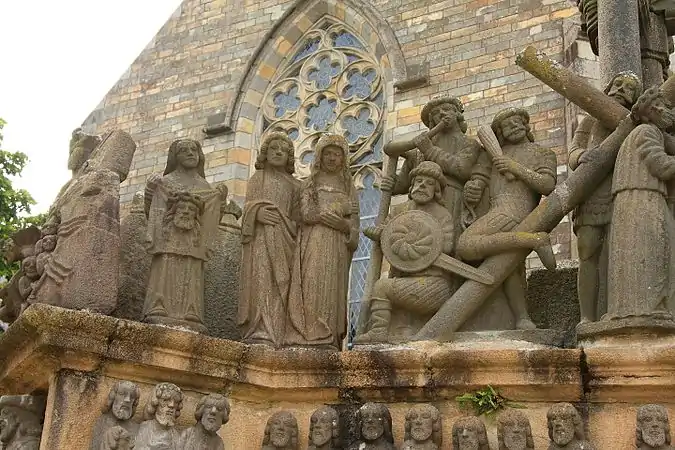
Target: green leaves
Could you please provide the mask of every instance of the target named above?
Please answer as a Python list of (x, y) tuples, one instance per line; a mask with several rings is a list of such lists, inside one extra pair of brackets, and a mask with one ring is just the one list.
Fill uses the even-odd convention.
[(483, 415), (490, 417), (500, 410), (508, 407), (522, 409), (524, 406), (512, 402), (504, 397), (496, 390), (491, 385), (471, 393), (466, 393), (455, 398), (462, 408), (472, 408), (477, 416)]

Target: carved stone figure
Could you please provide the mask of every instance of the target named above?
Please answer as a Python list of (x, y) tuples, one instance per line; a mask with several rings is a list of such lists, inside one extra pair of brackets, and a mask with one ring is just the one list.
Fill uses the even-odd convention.
[[(554, 190), (556, 182), (556, 157), (553, 151), (535, 144), (529, 125), (529, 114), (522, 108), (509, 108), (500, 112), (494, 117), (491, 127), (502, 149), (503, 156), (493, 158), (493, 167), (490, 179), (490, 211), (475, 221), (460, 237), (457, 243), (457, 255), (468, 260), (477, 260), (497, 254), (522, 249), (530, 249), (536, 251), (545, 266), (551, 270), (555, 268), (555, 259), (547, 233), (525, 233), (512, 231), (538, 204), (542, 195), (546, 195)], [(504, 282), (503, 287), (516, 321), (516, 329), (532, 329), (536, 327), (530, 318), (527, 310), (525, 294), (526, 288), (525, 265), (523, 260)]]
[(310, 177), (303, 182), (299, 196), (299, 227), (294, 259), (288, 304), (285, 345), (318, 346), (338, 350), (346, 333), (347, 292), (351, 259), (358, 245), (359, 233), (359, 210), (358, 197), (350, 173), (348, 157), (349, 145), (342, 135), (324, 135), (317, 141)]
[(490, 450), (489, 447), (486, 429), (484, 424), (478, 417), (461, 417), (454, 422), (452, 432), (453, 450)]
[(548, 433), (550, 439), (549, 450), (595, 450), (594, 446), (589, 442), (585, 440), (585, 435), (582, 420), (580, 414), (572, 404), (568, 403), (559, 403), (552, 406), (547, 413)]
[[(426, 318), (435, 313), (452, 294), (456, 288), (451, 273), (463, 273), (457, 270), (457, 265), (466, 266), (448, 256), (453, 253), (455, 239), (453, 218), (442, 203), (445, 187), (445, 178), (439, 165), (430, 161), (423, 161), (409, 172), (412, 179), (409, 195), (410, 199), (405, 205), (402, 212), (380, 226), (367, 228), (364, 233), (367, 237), (380, 242), (384, 253), (392, 266), (388, 278), (382, 278), (375, 283), (372, 290), (372, 298), (368, 304), (371, 312), (368, 331), (356, 338), (355, 343), (388, 342), (391, 317), (393, 308)], [(417, 264), (425, 261), (414, 261), (408, 249), (414, 248), (416, 253), (431, 256), (433, 247), (440, 247), (447, 264)], [(409, 270), (399, 270), (400, 262), (414, 267)], [(434, 239), (434, 233), (441, 229), (438, 243)], [(473, 271), (473, 267), (466, 268)]]
[(197, 405), (195, 411), (195, 418), (197, 422), (195, 425), (185, 430), (182, 434), (180, 443), (177, 448), (181, 450), (224, 450), (224, 443), (217, 433), (220, 428), (229, 421), (230, 405), (228, 401), (223, 395), (217, 394), (210, 394), (203, 397)]
[[(7, 264), (11, 264), (15, 262), (21, 262), (26, 258), (30, 256), (34, 256), (36, 242), (40, 239), (41, 235), (40, 230), (36, 227), (32, 226), (14, 233), (6, 244), (3, 256)], [(21, 267), (12, 277), (8, 283), (0, 290), (0, 299), (2, 299), (2, 305), (0, 308), (0, 321), (11, 323), (17, 319), (21, 311), (23, 302), (26, 300), (21, 294), (19, 288), (20, 279), (25, 275)]]
[(336, 450), (341, 449), (340, 440), (339, 417), (336, 410), (328, 406), (325, 406), (315, 410), (310, 419), (308, 444), (308, 450)]
[(294, 142), (284, 133), (270, 133), (262, 144), (255, 166), (257, 170), (248, 182), (246, 200), (242, 222), (242, 242), (241, 299), (239, 303), (238, 321), (244, 341), (252, 343), (262, 343), (278, 347), (282, 345), (285, 331), (286, 312), (295, 245), (296, 225), (292, 216), (293, 205), (300, 184), (292, 175), (294, 171)]
[(273, 414), (268, 420), (265, 428), (262, 446), (262, 450), (273, 450), (277, 449), (286, 450), (299, 450), (298, 437), (298, 430), (297, 421), (293, 414), (287, 411), (280, 411)]
[(641, 406), (637, 412), (636, 437), (636, 448), (640, 450), (656, 449), (659, 450), (672, 450), (671, 441), (671, 435), (669, 423), (668, 412), (666, 408), (660, 405), (652, 404)]
[(102, 410), (102, 414), (97, 420), (92, 433), (92, 439), (90, 450), (98, 450), (105, 439), (104, 436), (109, 429), (116, 427), (120, 427), (127, 431), (134, 436), (138, 430), (139, 425), (132, 420), (136, 410), (140, 397), (140, 390), (135, 383), (127, 381), (118, 381), (113, 386), (110, 391), (105, 405)]
[(3, 450), (39, 450), (46, 402), (44, 397), (25, 395), (17, 396), (4, 396), (0, 397), (0, 440)]
[(120, 131), (112, 131), (101, 140), (98, 136), (89, 136), (77, 129), (73, 134), (68, 165), (73, 177), (61, 190), (48, 213), (47, 226), (50, 230), (44, 230), (40, 251), (38, 255), (41, 274), (32, 287), (27, 303), (44, 303), (72, 309), (83, 309), (102, 314), (110, 314), (117, 305), (118, 273), (120, 240), (119, 229), (119, 185), (127, 176), (136, 145), (128, 134)]
[(204, 319), (204, 263), (208, 259), (220, 218), (222, 202), (226, 200), (228, 190), (221, 184), (218, 189), (213, 189), (205, 179), (204, 168), (205, 157), (200, 144), (196, 140), (180, 139), (171, 144), (164, 175), (155, 174), (149, 178), (145, 192), (145, 210), (148, 217), (148, 250), (152, 257), (148, 286), (144, 307), (144, 322), (184, 327), (199, 332), (205, 332)]
[(128, 430), (120, 426), (114, 426), (106, 431), (102, 437), (101, 443), (95, 450), (131, 450), (135, 448), (133, 436)]
[(438, 409), (432, 405), (427, 404), (416, 405), (407, 412), (405, 418), (405, 431), (404, 442), (400, 450), (440, 450), (442, 447), (442, 421)]
[(675, 285), (675, 249), (673, 216), (666, 202), (667, 192), (666, 181), (675, 178), (675, 164), (674, 147), (668, 146), (671, 138), (664, 132), (675, 124), (675, 115), (669, 103), (658, 88), (650, 88), (641, 95), (630, 113), (634, 121), (641, 123), (630, 133), (621, 146), (615, 165), (612, 191), (614, 198), (612, 225), (609, 238), (608, 313), (603, 319), (617, 319), (637, 317), (647, 317), (672, 319), (672, 304)]
[(179, 387), (170, 383), (161, 383), (156, 385), (144, 411), (145, 421), (140, 425), (136, 439), (135, 450), (180, 450), (179, 443), (180, 436), (179, 432), (175, 427), (176, 420), (179, 416), (182, 407), (183, 395)]
[[(574, 210), (574, 231), (577, 237), (579, 261), (578, 280), (578, 294), (580, 307), (581, 323), (594, 322), (606, 312), (607, 275), (609, 231), (612, 213), (612, 175), (610, 174), (598, 186), (587, 200)], [(611, 134), (612, 130), (602, 126), (598, 120), (590, 116), (585, 116), (575, 132), (568, 159), (569, 167), (574, 171), (582, 163), (588, 150), (596, 147)], [(632, 73), (621, 73), (616, 75), (606, 87), (604, 92), (625, 107), (630, 109), (642, 91), (640, 80)]]
[(521, 411), (509, 409), (499, 415), (497, 422), (497, 434), (499, 450), (534, 450), (534, 442), (531, 428), (529, 420)]
[(356, 417), (357, 426), (356, 437), (356, 442), (350, 446), (350, 450), (394, 450), (394, 440), (392, 430), (392, 420), (391, 415), (387, 407), (381, 403), (366, 403), (357, 410)]

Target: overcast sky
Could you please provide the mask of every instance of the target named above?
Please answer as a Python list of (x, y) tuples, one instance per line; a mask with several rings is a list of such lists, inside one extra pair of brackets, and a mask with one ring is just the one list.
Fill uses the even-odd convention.
[(0, 0), (0, 117), (8, 122), (4, 129), (3, 150), (26, 152), (30, 160), (22, 178), (16, 181), (14, 185), (28, 189), (38, 203), (32, 211), (36, 213), (46, 211), (61, 186), (69, 177), (66, 165), (70, 134), (98, 104), (109, 90), (180, 4), (182, 0)]

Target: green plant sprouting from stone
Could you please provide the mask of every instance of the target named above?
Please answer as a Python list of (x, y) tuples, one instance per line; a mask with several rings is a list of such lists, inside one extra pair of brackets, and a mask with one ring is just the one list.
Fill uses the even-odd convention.
[(512, 402), (504, 397), (495, 389), (489, 385), (487, 387), (475, 391), (471, 393), (467, 393), (456, 397), (456, 401), (461, 405), (459, 406), (465, 408), (472, 407), (477, 415), (491, 417), (497, 412), (507, 407), (516, 408), (524, 408), (523, 406)]

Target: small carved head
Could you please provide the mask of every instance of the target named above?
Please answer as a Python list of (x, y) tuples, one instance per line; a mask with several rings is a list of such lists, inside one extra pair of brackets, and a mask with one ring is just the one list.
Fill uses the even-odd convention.
[(524, 139), (534, 142), (534, 136), (531, 131), (529, 114), (524, 108), (508, 108), (499, 112), (493, 119), (491, 127), (501, 145), (521, 143)]
[(293, 174), (295, 170), (294, 145), (293, 141), (289, 138), (287, 134), (283, 132), (274, 132), (267, 135), (262, 143), (260, 150), (255, 163), (255, 167), (258, 171), (264, 169), (266, 163), (274, 167), (285, 168), (286, 173)]
[(349, 171), (348, 157), (349, 153), (349, 145), (346, 140), (342, 135), (334, 134), (324, 134), (317, 142), (315, 146), (315, 158), (312, 167), (312, 174), (322, 171), (332, 173), (336, 173)]
[(635, 103), (642, 92), (643, 87), (641, 81), (637, 75), (631, 72), (621, 72), (616, 74), (606, 86), (604, 92), (609, 96), (616, 100), (625, 107), (630, 108)]
[(659, 88), (655, 86), (648, 89), (640, 96), (634, 105), (631, 110), (631, 116), (635, 122), (652, 124), (663, 130), (671, 128), (675, 125), (675, 113), (670, 102)]
[(42, 243), (41, 245), (42, 249), (42, 252), (53, 252), (56, 246), (58, 240), (58, 236), (56, 235), (46, 235), (41, 239)]
[(110, 412), (119, 420), (129, 420), (135, 413), (140, 397), (140, 389), (135, 383), (127, 381), (119, 381), (114, 384), (109, 393), (106, 404), (103, 409), (104, 413)]
[(171, 383), (161, 383), (155, 386), (151, 397), (145, 408), (144, 415), (146, 420), (155, 420), (164, 427), (174, 427), (176, 419), (180, 416), (180, 412), (182, 407), (183, 395), (181, 389), (177, 386)]
[(405, 418), (405, 432), (404, 441), (412, 440), (416, 443), (425, 443), (431, 441), (439, 448), (441, 448), (442, 442), (442, 423), (440, 413), (437, 408), (429, 404), (423, 404), (421, 405), (416, 405), (407, 412)]
[(409, 191), (409, 198), (419, 204), (426, 204), (435, 199), (440, 204), (444, 204), (443, 199), (444, 191), (447, 183), (441, 168), (437, 163), (430, 161), (423, 161), (410, 172), (412, 182)]
[(456, 420), (453, 426), (452, 432), (453, 444), (453, 450), (489, 450), (489, 446), (488, 442), (487, 433), (484, 423), (477, 417), (463, 417)]
[(72, 171), (76, 171), (80, 169), (90, 157), (96, 147), (101, 143), (102, 139), (100, 136), (87, 134), (83, 132), (81, 128), (76, 128), (72, 133), (70, 143), (68, 165), (68, 169)]
[(369, 442), (375, 441), (381, 438), (393, 444), (392, 421), (391, 415), (387, 407), (381, 403), (367, 403), (360, 407), (356, 414), (357, 424), (357, 439)]
[(534, 445), (531, 427), (528, 418), (520, 411), (511, 409), (500, 414), (497, 423), (497, 433), (499, 450), (534, 450)]
[(0, 397), (0, 443), (8, 444), (16, 438), (25, 436), (38, 437), (42, 435), (42, 424), (45, 408), (45, 398), (26, 395), (19, 396), (6, 396)]
[(280, 411), (275, 413), (268, 419), (264, 433), (263, 444), (264, 449), (273, 448), (293, 450), (297, 450), (298, 446), (298, 430), (297, 421), (293, 414), (287, 411)]
[(565, 446), (574, 441), (584, 441), (584, 433), (582, 420), (580, 414), (572, 404), (568, 403), (559, 403), (552, 406), (547, 413), (548, 430), (549, 436), (552, 442), (561, 447)]
[(193, 194), (188, 192), (178, 192), (171, 195), (167, 202), (167, 209), (165, 221), (172, 223), (177, 229), (187, 231), (197, 228), (201, 222), (201, 217), (204, 211), (204, 203), (199, 196)]
[(180, 166), (186, 169), (195, 169), (200, 177), (205, 178), (204, 168), (205, 162), (205, 156), (201, 144), (197, 141), (193, 139), (177, 139), (170, 146), (164, 175), (168, 175), (174, 171)]
[(107, 450), (132, 450), (134, 447), (134, 439), (128, 431), (119, 426), (114, 426), (107, 430), (103, 436), (102, 449)]
[(463, 115), (464, 107), (460, 99), (455, 97), (447, 96), (443, 96), (430, 100), (423, 108), (421, 114), (421, 119), (425, 126), (430, 129), (444, 120), (454, 118), (458, 127), (462, 133), (466, 133), (468, 127)]
[(226, 397), (220, 394), (210, 394), (201, 398), (195, 409), (195, 418), (204, 428), (208, 432), (215, 434), (221, 427), (221, 426), (229, 421), (230, 408), (230, 404)]
[(339, 442), (339, 418), (336, 410), (327, 406), (315, 410), (310, 419), (309, 432), (309, 450), (313, 450), (317, 447), (323, 446), (331, 442), (330, 448), (335, 449), (340, 448)]
[(37, 270), (37, 262), (35, 256), (29, 256), (24, 259), (21, 264), (22, 270), (26, 277), (31, 279), (35, 279), (39, 277)]
[(667, 409), (660, 405), (652, 404), (641, 406), (637, 412), (636, 445), (638, 449), (651, 448), (662, 448), (663, 446), (670, 445), (671, 441), (670, 429)]

